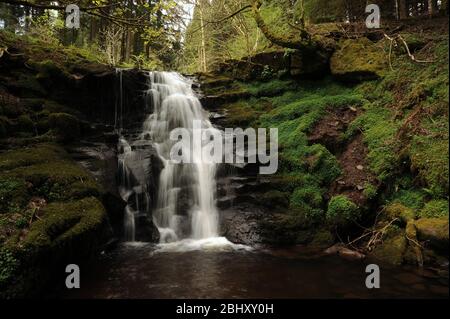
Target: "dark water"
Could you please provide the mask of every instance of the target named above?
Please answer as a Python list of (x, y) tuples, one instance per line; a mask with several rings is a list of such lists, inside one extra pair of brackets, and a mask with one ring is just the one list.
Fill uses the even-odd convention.
[(314, 258), (302, 256), (298, 249), (285, 250), (221, 251), (164, 252), (154, 253), (154, 246), (148, 245), (140, 246), (121, 246), (113, 252), (104, 255), (88, 270), (82, 270), (80, 289), (72, 290), (65, 294), (63, 298), (444, 298), (448, 298), (448, 276), (442, 276), (431, 270), (418, 270), (414, 268), (391, 268), (380, 265), (381, 277), (381, 289), (367, 289), (365, 285), (365, 268), (370, 261), (349, 261), (336, 256)]

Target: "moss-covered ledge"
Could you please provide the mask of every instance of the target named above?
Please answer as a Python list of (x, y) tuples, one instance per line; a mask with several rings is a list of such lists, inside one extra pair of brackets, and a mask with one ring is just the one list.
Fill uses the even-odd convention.
[(70, 263), (82, 264), (99, 251), (111, 236), (111, 230), (106, 211), (100, 199), (103, 191), (93, 177), (80, 166), (74, 162), (62, 147), (51, 143), (40, 143), (0, 153), (0, 196), (2, 200), (0, 207), (0, 297), (5, 298), (35, 296), (64, 277), (65, 266)]

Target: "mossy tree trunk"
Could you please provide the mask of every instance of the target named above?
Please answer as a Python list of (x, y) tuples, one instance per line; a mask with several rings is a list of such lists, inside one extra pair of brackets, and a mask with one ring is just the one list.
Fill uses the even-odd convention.
[(309, 49), (317, 44), (310, 40), (310, 36), (303, 26), (299, 31), (300, 35), (299, 37), (279, 36), (272, 32), (269, 27), (265, 22), (263, 18), (260, 13), (260, 8), (262, 5), (262, 0), (253, 0), (252, 5), (252, 10), (254, 18), (258, 27), (269, 41), (273, 43), (286, 48), (302, 50), (303, 49)]

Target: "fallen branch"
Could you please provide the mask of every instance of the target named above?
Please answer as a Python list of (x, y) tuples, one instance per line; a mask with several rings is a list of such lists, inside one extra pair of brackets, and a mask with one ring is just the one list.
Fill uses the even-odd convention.
[(389, 54), (389, 63), (391, 70), (393, 70), (392, 63), (391, 64), (392, 47), (393, 45), (397, 46), (398, 45), (397, 40), (401, 41), (401, 42), (404, 46), (407, 52), (407, 53), (411, 60), (417, 63), (433, 63), (437, 61), (433, 60), (421, 60), (416, 58), (411, 52), (409, 47), (407, 43), (404, 39), (400, 34), (398, 34), (394, 36), (389, 36), (385, 33), (383, 33), (384, 37), (388, 40), (390, 41)]

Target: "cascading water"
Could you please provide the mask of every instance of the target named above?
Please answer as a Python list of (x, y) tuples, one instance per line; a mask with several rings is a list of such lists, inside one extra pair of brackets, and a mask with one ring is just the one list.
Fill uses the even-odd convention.
[[(160, 233), (160, 241), (164, 243), (173, 242), (186, 238), (199, 239), (218, 237), (218, 214), (215, 204), (215, 195), (216, 185), (215, 180), (216, 164), (203, 161), (201, 152), (194, 153), (187, 149), (193, 144), (191, 140), (183, 141), (182, 151), (183, 163), (176, 163), (170, 160), (171, 149), (176, 142), (170, 139), (170, 132), (177, 128), (184, 128), (191, 133), (194, 129), (194, 120), (200, 123), (203, 130), (215, 130), (208, 119), (207, 113), (203, 110), (200, 102), (191, 88), (192, 83), (175, 72), (150, 72), (149, 77), (149, 87), (146, 93), (147, 107), (152, 111), (144, 123), (142, 131), (134, 136), (120, 138), (119, 147), (120, 152), (119, 161), (121, 194), (128, 204), (125, 210), (125, 233), (127, 241), (135, 241), (135, 219), (139, 214), (150, 213), (149, 201), (148, 178), (150, 172), (145, 171), (150, 165), (143, 151), (147, 146), (155, 149), (164, 166), (160, 174), (156, 200), (153, 211), (153, 221)], [(205, 146), (206, 140), (202, 140), (201, 148)], [(192, 155), (192, 160), (187, 158), (188, 154)], [(129, 181), (133, 178), (139, 181)]]

